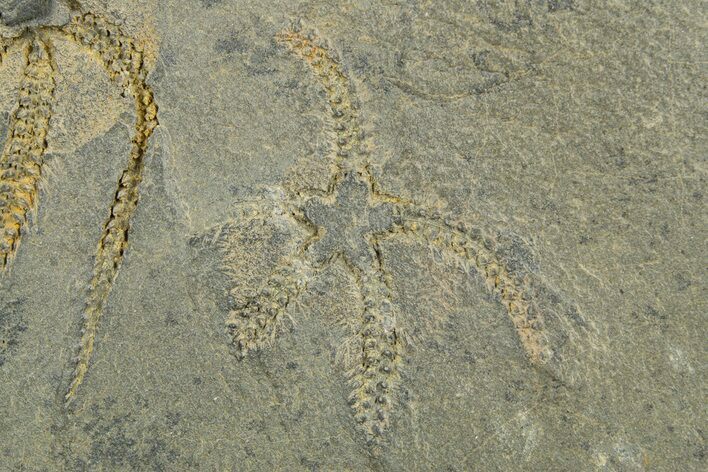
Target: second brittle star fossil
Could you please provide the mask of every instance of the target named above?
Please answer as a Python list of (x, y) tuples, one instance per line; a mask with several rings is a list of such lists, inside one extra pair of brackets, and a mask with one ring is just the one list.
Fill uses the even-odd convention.
[(344, 261), (356, 281), (361, 299), (361, 308), (356, 319), (355, 337), (358, 344), (354, 366), (348, 374), (352, 389), (350, 403), (356, 420), (361, 426), (369, 444), (376, 444), (390, 425), (401, 377), (402, 361), (407, 352), (386, 272), (381, 260), (379, 242), (384, 238), (402, 235), (416, 238), (468, 263), (481, 275), (486, 287), (505, 307), (531, 363), (538, 366), (546, 363), (553, 354), (544, 332), (543, 316), (535, 305), (529, 279), (513, 276), (496, 254), (491, 241), (469, 227), (397, 197), (381, 194), (369, 169), (369, 158), (353, 88), (331, 48), (313, 34), (304, 34), (295, 29), (278, 34), (277, 40), (308, 65), (324, 87), (331, 114), (333, 142), (329, 191), (322, 195), (307, 196), (307, 191), (291, 191), (278, 202), (283, 211), (308, 229), (312, 234), (302, 247), (285, 257), (257, 291), (243, 296), (236, 287), (231, 294), (235, 302), (226, 323), (239, 360), (251, 352), (269, 346), (277, 335), (288, 308), (306, 288), (309, 280), (331, 261), (338, 258)]
[[(135, 104), (135, 125), (130, 155), (118, 183), (114, 198), (97, 247), (93, 272), (83, 316), (83, 325), (73, 377), (65, 397), (67, 402), (73, 399), (88, 370), (98, 325), (104, 305), (121, 264), (127, 244), (130, 221), (138, 203), (138, 187), (142, 179), (148, 141), (157, 123), (157, 108), (151, 90), (145, 81), (147, 73), (143, 60), (143, 48), (117, 26), (95, 14), (72, 10), (70, 20), (62, 25), (44, 25), (25, 27), (16, 37), (0, 38), (0, 59), (11, 47), (27, 43), (25, 67), (16, 110), (13, 114), (6, 144), (0, 160), (0, 269), (6, 270), (18, 252), (21, 239), (38, 205), (40, 184), (44, 178), (43, 166), (53, 105), (56, 68), (53, 61), (54, 40), (71, 41), (81, 46), (85, 54), (101, 63), (112, 80), (122, 87), (123, 95), (132, 98)], [(47, 13), (41, 7), (37, 12), (38, 19)], [(26, 10), (18, 10), (19, 18), (25, 18)], [(29, 12), (36, 2), (25, 2)], [(72, 7), (78, 2), (70, 2)]]

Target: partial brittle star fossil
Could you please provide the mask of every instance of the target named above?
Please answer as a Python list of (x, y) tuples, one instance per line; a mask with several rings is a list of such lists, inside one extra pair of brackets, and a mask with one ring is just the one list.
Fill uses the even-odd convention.
[[(63, 25), (36, 25), (23, 28), (17, 36), (0, 38), (0, 64), (4, 54), (12, 47), (25, 45), (25, 64), (17, 107), (12, 116), (6, 144), (0, 160), (0, 269), (7, 270), (17, 253), (22, 236), (38, 206), (40, 185), (43, 179), (44, 154), (47, 147), (47, 136), (51, 121), (55, 85), (54, 40), (58, 39), (71, 41), (81, 46), (84, 52), (104, 66), (108, 74), (122, 89), (123, 95), (134, 99), (136, 119), (129, 159), (117, 185), (115, 196), (98, 243), (93, 274), (83, 315), (84, 322), (73, 378), (64, 399), (68, 402), (74, 397), (88, 370), (99, 320), (106, 300), (121, 264), (127, 243), (130, 221), (138, 203), (138, 187), (142, 177), (148, 140), (157, 124), (157, 109), (152, 92), (145, 82), (147, 72), (144, 65), (142, 47), (124, 33), (120, 27), (97, 15), (80, 11), (77, 2), (71, 2), (71, 20)], [(38, 19), (48, 12), (41, 8), (37, 10)], [(29, 1), (26, 6), (31, 9), (33, 2)]]
[(406, 344), (397, 316), (389, 280), (381, 259), (379, 244), (382, 239), (402, 234), (411, 236), (470, 263), (482, 277), (487, 288), (505, 307), (531, 363), (540, 367), (553, 355), (544, 331), (542, 315), (534, 303), (529, 279), (513, 275), (494, 252), (493, 243), (473, 228), (409, 201), (381, 193), (369, 168), (370, 160), (361, 124), (353, 87), (332, 50), (313, 33), (305, 34), (294, 28), (277, 35), (277, 41), (306, 63), (324, 87), (331, 114), (333, 145), (330, 155), (332, 171), (328, 192), (291, 191), (277, 203), (284, 214), (289, 215), (310, 231), (311, 236), (303, 245), (283, 260), (256, 291), (246, 295), (232, 293), (234, 301), (226, 325), (239, 359), (272, 343), (290, 306), (306, 288), (309, 280), (331, 261), (342, 259), (358, 284), (362, 305), (357, 321), (356, 336), (359, 344), (355, 365), (349, 374), (352, 388), (350, 403), (356, 420), (362, 427), (368, 444), (376, 446), (389, 426), (401, 378), (402, 361), (406, 353)]

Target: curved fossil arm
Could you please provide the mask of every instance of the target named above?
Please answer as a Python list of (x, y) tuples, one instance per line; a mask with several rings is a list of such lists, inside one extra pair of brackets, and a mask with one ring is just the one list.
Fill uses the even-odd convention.
[(278, 266), (261, 285), (257, 291), (239, 299), (232, 308), (226, 321), (226, 327), (235, 348), (237, 357), (242, 360), (249, 352), (263, 349), (270, 346), (282, 327), (283, 320), (286, 316), (289, 305), (295, 302), (302, 292), (304, 292), (310, 279), (315, 272), (308, 261), (294, 254)]
[(142, 50), (132, 39), (124, 34), (120, 28), (93, 14), (87, 14), (77, 17), (61, 31), (69, 38), (82, 45), (103, 64), (111, 78), (122, 86), (126, 95), (132, 96), (135, 102), (136, 121), (130, 154), (127, 165), (120, 178), (108, 218), (104, 225), (97, 249), (93, 274), (83, 315), (84, 324), (73, 378), (64, 399), (68, 403), (74, 398), (88, 371), (99, 321), (112, 286), (122, 262), (127, 245), (131, 219), (137, 206), (139, 197), (139, 185), (142, 179), (149, 138), (157, 124), (157, 107), (151, 90), (145, 81), (147, 72), (144, 65)]
[[(236, 357), (241, 360), (250, 353), (270, 346), (282, 329), (290, 307), (306, 289), (309, 281), (316, 274), (316, 270), (305, 256), (306, 243), (297, 245), (277, 259), (275, 266), (265, 278), (245, 286), (234, 281), (250, 266), (262, 275), (262, 259), (251, 253), (253, 241), (250, 237), (251, 232), (269, 227), (275, 232), (271, 237), (285, 230), (292, 218), (302, 220), (300, 212), (284, 195), (276, 194), (276, 201), (261, 200), (239, 207), (234, 221), (221, 225), (209, 232), (204, 238), (208, 245), (215, 246), (222, 254), (222, 272), (235, 282), (229, 289), (229, 311), (225, 324), (226, 332), (231, 339)], [(244, 241), (248, 246), (243, 248)]]
[(333, 161), (338, 173), (343, 173), (361, 166), (363, 157), (362, 147), (364, 134), (360, 124), (358, 106), (356, 102), (350, 81), (341, 68), (340, 62), (332, 48), (328, 47), (322, 39), (310, 34), (305, 34), (293, 29), (276, 34), (276, 40), (287, 47), (292, 53), (304, 61), (319, 80), (326, 93), (328, 106), (332, 119), (332, 128), (335, 150)]
[(520, 341), (530, 361), (536, 365), (543, 365), (550, 359), (551, 351), (544, 333), (544, 321), (542, 313), (537, 309), (533, 301), (529, 279), (520, 279), (512, 275), (495, 253), (491, 241), (463, 225), (429, 212), (408, 206), (403, 208), (401, 217), (402, 231), (415, 237), (432, 246), (470, 262), (482, 278), (487, 291), (495, 295), (504, 306), (515, 328)]
[[(20, 245), (22, 233), (28, 224), (30, 217), (36, 210), (39, 198), (39, 187), (41, 180), (54, 97), (55, 81), (55, 67), (52, 60), (51, 44), (36, 33), (32, 38), (28, 47), (22, 81), (19, 92), (18, 105), (12, 117), (7, 140), (0, 161), (0, 271), (8, 268)], [(4, 46), (0, 45), (0, 56)]]

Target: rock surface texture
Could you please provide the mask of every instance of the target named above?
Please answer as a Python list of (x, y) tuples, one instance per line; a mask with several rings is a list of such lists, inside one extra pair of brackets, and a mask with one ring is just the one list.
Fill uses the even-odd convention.
[(416, 471), (519, 470), (638, 471), (705, 470), (706, 227), (705, 15), (702, 2), (458, 1), (369, 2), (218, 0), (0, 0), (0, 470), (205, 470)]
[(0, 3), (0, 22), (7, 26), (15, 26), (27, 21), (38, 20), (50, 14), (54, 5), (54, 0), (2, 0)]

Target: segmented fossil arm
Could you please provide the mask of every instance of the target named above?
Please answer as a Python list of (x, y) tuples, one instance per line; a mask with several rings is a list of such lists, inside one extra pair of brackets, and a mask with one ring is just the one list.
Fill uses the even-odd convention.
[(138, 46), (117, 27), (94, 15), (87, 14), (76, 19), (64, 29), (78, 42), (89, 47), (104, 65), (113, 79), (120, 82), (135, 100), (136, 122), (128, 164), (121, 176), (112, 206), (97, 248), (93, 275), (83, 316), (84, 324), (73, 378), (65, 398), (67, 403), (73, 399), (87, 372), (94, 345), (98, 324), (106, 301), (123, 259), (124, 252), (127, 246), (131, 219), (138, 204), (139, 190), (149, 138), (157, 124), (157, 109), (152, 92), (145, 82), (145, 72), (142, 60), (142, 53)]
[(350, 373), (350, 380), (353, 390), (349, 399), (356, 420), (362, 427), (370, 444), (376, 443), (387, 429), (390, 423), (390, 415), (394, 405), (396, 390), (400, 381), (400, 367), (403, 351), (402, 340), (396, 330), (395, 318), (390, 299), (390, 293), (381, 273), (372, 269), (364, 273), (357, 271), (357, 282), (360, 288), (363, 301), (363, 308), (360, 328), (357, 334), (361, 341), (361, 357)]
[(4, 270), (8, 267), (15, 255), (19, 246), (23, 229), (27, 226), (30, 215), (36, 210), (39, 196), (39, 185), (42, 178), (42, 171), (52, 110), (53, 95), (55, 87), (54, 72), (51, 56), (50, 46), (39, 37), (35, 37), (30, 44), (19, 95), (18, 106), (13, 115), (5, 147), (0, 162), (0, 269)]
[(122, 29), (118, 26), (97, 15), (88, 13), (73, 18), (71, 22), (64, 26), (61, 30), (68, 38), (88, 48), (104, 66), (111, 78), (121, 84), (126, 95), (135, 95), (134, 88), (144, 81), (147, 72), (144, 68), (142, 50), (132, 38), (123, 33)]
[[(360, 126), (357, 105), (354, 100), (350, 82), (342, 70), (339, 61), (331, 50), (324, 42), (313, 34), (306, 35), (295, 31), (285, 31), (276, 35), (276, 40), (288, 47), (290, 51), (306, 62), (322, 84), (326, 93), (330, 110), (334, 124), (336, 155), (335, 163), (340, 169), (348, 170), (362, 154), (363, 131)], [(344, 159), (353, 157), (354, 159)]]
[(306, 289), (307, 283), (312, 274), (310, 265), (304, 261), (294, 258), (275, 269), (256, 292), (252, 294), (232, 294), (236, 304), (232, 309), (226, 322), (227, 330), (236, 349), (237, 358), (242, 359), (251, 351), (262, 349), (270, 345), (280, 330), (289, 305)]
[(495, 254), (492, 241), (468, 229), (462, 224), (423, 211), (406, 209), (403, 220), (403, 231), (419, 238), (424, 242), (472, 263), (478, 273), (483, 279), (488, 291), (497, 296), (506, 309), (517, 332), (521, 343), (531, 362), (538, 365), (543, 364), (549, 360), (551, 351), (543, 331), (544, 327), (542, 314), (533, 303), (531, 287), (528, 279), (520, 279), (513, 276)]

